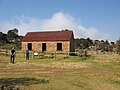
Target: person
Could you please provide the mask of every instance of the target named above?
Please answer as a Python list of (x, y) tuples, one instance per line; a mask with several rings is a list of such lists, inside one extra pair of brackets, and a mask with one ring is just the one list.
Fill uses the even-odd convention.
[(26, 60), (29, 60), (29, 50), (27, 48), (26, 53)]
[(13, 47), (10, 52), (11, 56), (11, 61), (9, 62), (14, 64), (15, 56), (15, 51), (14, 47)]

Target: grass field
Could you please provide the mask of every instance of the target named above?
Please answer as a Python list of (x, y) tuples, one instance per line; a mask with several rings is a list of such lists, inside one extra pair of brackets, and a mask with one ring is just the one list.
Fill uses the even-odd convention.
[(0, 88), (2, 85), (6, 89), (12, 88), (14, 90), (120, 90), (120, 56), (116, 54), (94, 54), (86, 60), (78, 59), (78, 57), (76, 56), (70, 56), (67, 58), (61, 58), (65, 55), (59, 55), (59, 58), (53, 59), (45, 58), (47, 59), (38, 59), (37, 57), (33, 59), (31, 57), (30, 60), (25, 60), (24, 56), (21, 52), (17, 52), (16, 55), (15, 64), (13, 64), (9, 63), (9, 58), (8, 56), (0, 55)]

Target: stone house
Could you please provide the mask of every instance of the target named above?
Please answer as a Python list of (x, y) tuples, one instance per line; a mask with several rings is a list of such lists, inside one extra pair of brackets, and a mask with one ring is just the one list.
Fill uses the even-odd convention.
[(37, 32), (29, 32), (23, 37), (22, 44), (22, 50), (27, 50), (25, 49), (41, 52), (45, 51), (48, 52), (56, 52), (54, 51), (63, 53), (70, 52), (74, 52), (75, 50), (74, 42), (74, 38), (73, 31), (65, 30), (61, 30), (63, 31), (53, 31)]

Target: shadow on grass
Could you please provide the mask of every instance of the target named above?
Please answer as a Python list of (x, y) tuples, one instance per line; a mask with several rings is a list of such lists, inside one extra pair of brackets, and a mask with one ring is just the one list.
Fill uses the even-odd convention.
[(24, 86), (28, 86), (34, 84), (45, 84), (49, 83), (49, 80), (41, 79), (32, 78), (26, 77), (21, 78), (23, 77), (19, 78), (0, 78), (0, 86), (3, 87), (7, 88), (12, 87), (13, 88), (17, 85)]

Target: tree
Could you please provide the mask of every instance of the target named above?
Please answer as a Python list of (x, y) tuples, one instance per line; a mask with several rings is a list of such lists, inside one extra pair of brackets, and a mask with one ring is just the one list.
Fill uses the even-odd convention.
[(117, 39), (116, 48), (116, 50), (119, 55), (120, 55), (120, 37), (118, 41)]
[(76, 49), (79, 48), (80, 44), (79, 38), (76, 38), (75, 41), (75, 47)]
[(7, 37), (7, 35), (1, 32), (0, 33), (0, 44), (3, 44), (8, 42)]
[(7, 34), (8, 39), (10, 42), (14, 40), (15, 42), (15, 40), (18, 36), (18, 29), (14, 28), (14, 29), (8, 31)]
[(83, 49), (87, 48), (92, 45), (93, 45), (93, 41), (89, 38), (86, 39), (82, 38), (79, 39), (78, 37), (76, 40), (75, 38), (75, 44), (76, 48)]
[(101, 40), (99, 43), (99, 47), (98, 50), (107, 51), (108, 51), (109, 45), (109, 44), (108, 40), (104, 41), (105, 40)]
[(7, 36), (10, 38), (16, 38), (18, 35), (18, 29), (14, 28), (15, 29), (10, 30), (7, 32)]
[(88, 45), (88, 47), (92, 45), (93, 45), (93, 40), (92, 40), (89, 38), (87, 38), (86, 41)]

